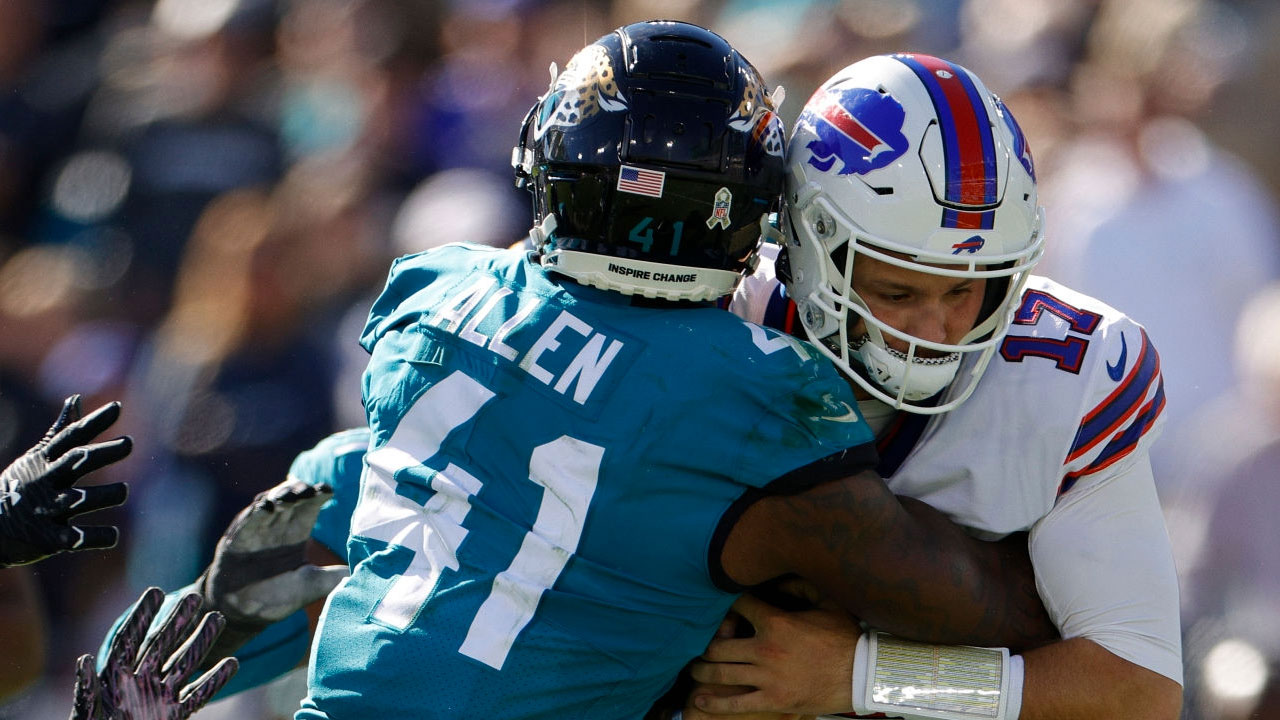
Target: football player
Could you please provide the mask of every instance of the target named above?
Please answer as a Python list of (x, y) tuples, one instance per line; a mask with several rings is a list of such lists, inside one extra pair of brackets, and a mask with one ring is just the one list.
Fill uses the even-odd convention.
[(761, 220), (774, 208), (782, 187), (781, 128), (766, 88), (754, 68), (716, 34), (681, 22), (645, 22), (623, 27), (580, 50), (528, 114), (514, 161), (534, 200), (533, 254), (453, 244), (397, 260), (360, 341), (371, 354), (363, 391), (372, 439), (347, 545), (352, 572), (328, 598), (314, 641), (307, 694), (298, 720), (367, 717), (639, 718), (687, 662), (702, 651), (734, 599), (746, 588), (795, 572), (877, 626), (939, 642), (1002, 638), (1021, 646), (1054, 635), (1032, 588), (1023, 582), (1024, 549), (973, 540), (922, 503), (897, 500), (873, 471), (875, 452), (848, 383), (815, 348), (717, 309), (712, 302), (733, 290), (756, 254)]
[(714, 711), (878, 712), (909, 717), (1019, 717), (1030, 718), (1177, 718), (1182, 678), (1177, 580), (1147, 452), (1160, 429), (1165, 400), (1158, 354), (1143, 328), (1113, 307), (1029, 272), (1042, 251), (1042, 213), (1037, 205), (1035, 170), (1025, 137), (1007, 107), (968, 69), (932, 56), (904, 54), (865, 59), (837, 72), (808, 101), (789, 140), (784, 243), (773, 269), (766, 266), (741, 286), (732, 307), (748, 319), (780, 325), (809, 339), (854, 382), (860, 411), (876, 431), (881, 457), (878, 470), (893, 491), (936, 506), (978, 538), (996, 539), (1027, 531), (1038, 591), (1063, 639), (1022, 653), (915, 645), (817, 611), (793, 615), (747, 600), (738, 607), (756, 626), (756, 637), (716, 639), (693, 675), (702, 681), (752, 687), (723, 697), (701, 696), (700, 707)]
[[(710, 302), (731, 291), (754, 258), (761, 226), (782, 188), (781, 129), (756, 71), (717, 35), (684, 23), (650, 22), (624, 27), (580, 51), (530, 112), (516, 156), (517, 173), (535, 195), (534, 254), (452, 244), (397, 261), (363, 336), (373, 358), (364, 379), (370, 442), (330, 440), (295, 463), (296, 477), (364, 465), (359, 498), (349, 524), (320, 517), (313, 537), (348, 555), (352, 573), (328, 598), (313, 647), (308, 696), (296, 717), (641, 717), (713, 635), (731, 602), (745, 589), (795, 572), (876, 625), (922, 639), (1028, 645), (1052, 638), (1020, 543), (985, 543), (967, 536), (922, 503), (894, 498), (873, 471), (876, 454), (848, 383), (813, 346), (720, 311)], [(247, 668), (286, 645), (299, 650), (305, 625), (278, 644), (262, 640), (286, 619), (238, 650), (244, 678), (267, 676)], [(208, 595), (245, 559), (226, 555), (198, 583)], [(264, 568), (225, 586), (266, 591), (275, 578)], [(251, 627), (263, 624), (250, 603), (227, 613), (224, 594), (211, 605)], [(299, 557), (294, 541), (286, 554), (259, 544), (258, 558)]]

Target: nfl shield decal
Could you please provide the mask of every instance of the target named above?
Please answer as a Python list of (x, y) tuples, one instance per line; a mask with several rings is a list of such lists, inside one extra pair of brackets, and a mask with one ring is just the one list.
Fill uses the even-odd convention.
[(706, 223), (709, 229), (714, 229), (718, 223), (722, 228), (727, 229), (730, 224), (729, 216), (732, 199), (732, 193), (725, 187), (721, 187), (715, 195), (712, 215), (707, 219)]
[(842, 89), (819, 89), (798, 120), (800, 124), (809, 126), (818, 137), (805, 146), (810, 153), (809, 164), (823, 172), (831, 170), (838, 162), (837, 174), (864, 174), (889, 165), (907, 150), (909, 143), (902, 130), (905, 113), (900, 103), (892, 97), (864, 88)]

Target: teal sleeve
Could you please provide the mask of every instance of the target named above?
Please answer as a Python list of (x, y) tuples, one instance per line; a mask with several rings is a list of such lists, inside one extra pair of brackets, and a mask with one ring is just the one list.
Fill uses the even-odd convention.
[(342, 559), (347, 559), (347, 542), (352, 514), (359, 497), (363, 458), (369, 444), (370, 432), (366, 426), (334, 433), (309, 450), (302, 453), (296, 458), (289, 472), (289, 476), (312, 484), (327, 483), (333, 488), (334, 496), (322, 507), (310, 536)]
[[(213, 699), (223, 699), (238, 693), (267, 683), (287, 673), (303, 661), (309, 649), (310, 637), (308, 620), (304, 611), (300, 610), (289, 617), (266, 628), (238, 651), (235, 656), (239, 662), (239, 669), (228, 684)], [(135, 601), (118, 617), (104, 638), (97, 655), (97, 671), (101, 672), (105, 664), (110, 645), (124, 620), (136, 604)], [(166, 618), (183, 595), (197, 591), (193, 583), (168, 593), (156, 618)], [(158, 624), (153, 623), (152, 631), (158, 629)]]
[(300, 609), (289, 617), (266, 628), (237, 652), (235, 656), (239, 662), (239, 669), (230, 681), (213, 699), (218, 700), (267, 683), (286, 674), (306, 659), (311, 639), (307, 615)]
[[(311, 536), (343, 559), (347, 558), (346, 543), (352, 514), (358, 497), (363, 455), (369, 443), (368, 428), (355, 428), (333, 434), (296, 458), (289, 471), (290, 476), (313, 484), (327, 482), (334, 488), (334, 497), (321, 509)], [(240, 649), (235, 655), (241, 665), (238, 672), (214, 699), (220, 699), (269, 682), (289, 672), (306, 658), (310, 644), (309, 622), (304, 611), (300, 610), (289, 617), (266, 628)], [(98, 653), (98, 671), (102, 669), (111, 643), (136, 601), (117, 618), (103, 640)], [(166, 618), (181, 597), (197, 589), (193, 583), (167, 594), (157, 617)]]

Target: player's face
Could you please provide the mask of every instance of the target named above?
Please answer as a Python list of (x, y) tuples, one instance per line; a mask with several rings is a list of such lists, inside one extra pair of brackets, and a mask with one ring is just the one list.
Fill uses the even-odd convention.
[[(980, 279), (958, 278), (929, 274), (896, 266), (862, 254), (854, 264), (852, 286), (874, 315), (896, 330), (932, 342), (956, 344), (976, 325), (983, 300), (986, 280)], [(908, 343), (886, 332), (886, 342), (893, 349), (905, 352)], [(865, 321), (859, 320), (852, 333), (855, 338), (865, 332)], [(942, 354), (922, 348), (918, 354), (927, 357)]]

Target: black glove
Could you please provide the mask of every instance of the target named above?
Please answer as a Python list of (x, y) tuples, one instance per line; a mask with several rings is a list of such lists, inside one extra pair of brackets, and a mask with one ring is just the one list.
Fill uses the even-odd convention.
[(208, 608), (221, 612), (227, 618), (227, 627), (210, 657), (214, 659), (231, 654), (264, 628), (287, 617), (314, 601), (325, 597), (348, 573), (345, 565), (317, 566), (306, 561), (306, 544), (321, 508), (333, 496), (332, 488), (326, 484), (312, 485), (296, 479), (288, 479), (272, 489), (262, 493), (236, 516), (218, 542), (213, 560), (196, 584)]
[(69, 720), (184, 720), (205, 705), (230, 679), (239, 667), (235, 658), (225, 658), (213, 668), (188, 684), (187, 680), (208, 651), (223, 628), (225, 620), (216, 612), (206, 613), (197, 626), (194, 621), (200, 616), (201, 601), (198, 594), (190, 593), (182, 598), (157, 632), (147, 640), (147, 632), (164, 600), (164, 593), (154, 586), (145, 592), (123, 623), (109, 646), (105, 665), (101, 673), (94, 673), (94, 657), (86, 654), (78, 659), (74, 706)]
[(0, 568), (31, 563), (63, 551), (111, 548), (117, 543), (118, 529), (110, 526), (79, 527), (70, 523), (76, 516), (121, 504), (127, 497), (127, 486), (123, 483), (75, 488), (75, 483), (86, 474), (124, 458), (132, 451), (132, 440), (127, 436), (96, 444), (88, 444), (118, 419), (121, 404), (112, 401), (81, 420), (80, 395), (73, 395), (66, 400), (58, 419), (39, 442), (0, 473)]

